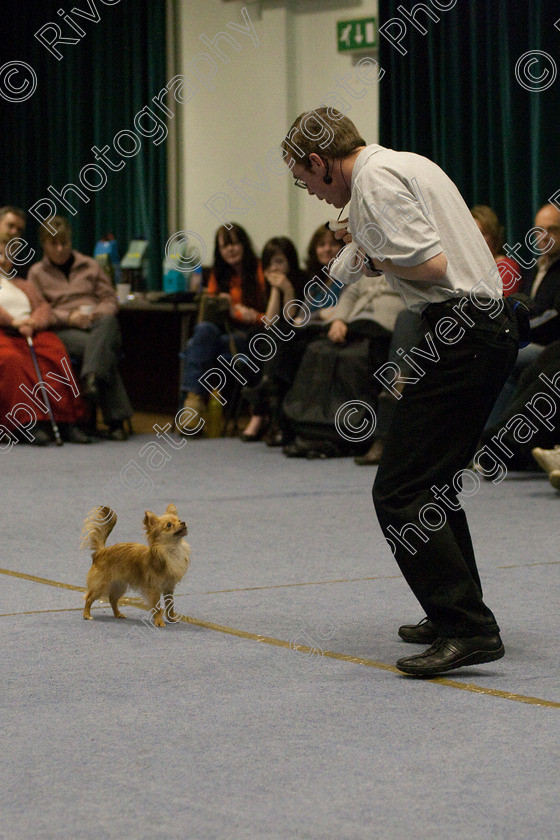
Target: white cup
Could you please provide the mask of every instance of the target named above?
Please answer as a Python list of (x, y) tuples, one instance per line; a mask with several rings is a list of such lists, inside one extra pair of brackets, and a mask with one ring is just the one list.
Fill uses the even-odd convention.
[(122, 304), (127, 302), (129, 294), (131, 289), (131, 285), (126, 283), (119, 283), (116, 287), (118, 301)]

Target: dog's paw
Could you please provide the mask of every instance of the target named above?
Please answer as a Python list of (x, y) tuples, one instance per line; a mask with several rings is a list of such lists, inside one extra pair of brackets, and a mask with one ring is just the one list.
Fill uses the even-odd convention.
[(93, 616), (84, 614), (83, 617), (86, 620), (93, 620)]
[(154, 625), (157, 627), (164, 627), (166, 626), (165, 623), (162, 618), (157, 618), (157, 616), (154, 620)]

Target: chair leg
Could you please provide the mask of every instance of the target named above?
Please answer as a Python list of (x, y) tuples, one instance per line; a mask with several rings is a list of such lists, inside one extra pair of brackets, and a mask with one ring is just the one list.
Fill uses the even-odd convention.
[[(238, 423), (240, 407), (242, 400), (242, 386), (239, 382), (235, 382), (233, 388), (223, 412), (223, 417), (222, 436), (235, 436), (238, 429)], [(228, 431), (231, 421), (233, 424), (231, 431)]]

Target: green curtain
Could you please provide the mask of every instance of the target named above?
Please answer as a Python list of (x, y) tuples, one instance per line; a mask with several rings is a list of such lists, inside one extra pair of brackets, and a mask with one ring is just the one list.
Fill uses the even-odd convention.
[[(460, 0), (454, 5), (450, 2), (416, 4), (405, 0), (379, 0), (379, 23), (382, 27), (394, 18), (401, 20), (382, 30), (392, 35), (392, 40), (380, 35), (379, 61), (386, 73), (380, 84), (380, 143), (389, 147), (416, 152), (435, 160), (456, 182), (468, 205), (489, 204), (498, 214), (505, 227), (509, 244), (523, 243), (526, 232), (534, 225), (534, 212), (560, 188), (560, 159), (557, 130), (560, 107), (560, 77), (554, 81), (555, 65), (560, 63), (560, 30), (553, 25), (560, 17), (558, 4), (537, 0), (525, 3), (508, 0)], [(422, 4), (440, 19), (437, 23), (417, 8), (414, 19), (428, 31), (424, 35), (396, 8), (403, 5), (409, 13)], [(526, 52), (539, 50), (548, 56), (527, 56), (516, 70), (517, 63)], [(521, 254), (529, 254), (524, 245)]]
[[(3, 128), (0, 134), (0, 205), (13, 204), (27, 210), (41, 199), (49, 197), (48, 186), (60, 191), (66, 184), (75, 183), (90, 201), (68, 194), (67, 198), (77, 212), (75, 216), (56, 199), (57, 210), (72, 222), (75, 248), (91, 255), (96, 241), (110, 231), (117, 239), (121, 258), (131, 238), (146, 238), (150, 244), (149, 288), (161, 288), (161, 261), (167, 237), (166, 175), (166, 141), (156, 144), (157, 137), (142, 136), (134, 126), (134, 118), (167, 83), (165, 0), (111, 0), (81, 0), (73, 4), (63, 4), (62, 0), (27, 0), (4, 5), (2, 12), (3, 47), (0, 76), (0, 104)], [(111, 171), (109, 164), (97, 161), (91, 147), (111, 147), (107, 157), (115, 168), (123, 158), (113, 148), (114, 138), (122, 131), (135, 133), (141, 146), (137, 154), (127, 158), (121, 171)], [(52, 46), (63, 56), (59, 59), (35, 36), (48, 22), (59, 25), (62, 38), (79, 40), (76, 44), (63, 43)], [(39, 223), (29, 216), (26, 238), (41, 256), (37, 235)], [(35, 93), (23, 102), (24, 91), (14, 94), (14, 89), (34, 80), (36, 85)], [(84, 174), (92, 188), (84, 188), (79, 181), (80, 171), (91, 163), (101, 168), (101, 173), (89, 168)], [(32, 70), (21, 68), (15, 75), (6, 77), (11, 62), (25, 62)], [(133, 151), (134, 136), (122, 135), (123, 146)], [(157, 126), (145, 117), (142, 124), (146, 135)], [(98, 23), (75, 14), (74, 8), (99, 18)], [(44, 40), (54, 39), (54, 28), (43, 32)], [(103, 170), (108, 181), (100, 190), (93, 189), (103, 182)], [(57, 14), (62, 7), (69, 20)]]

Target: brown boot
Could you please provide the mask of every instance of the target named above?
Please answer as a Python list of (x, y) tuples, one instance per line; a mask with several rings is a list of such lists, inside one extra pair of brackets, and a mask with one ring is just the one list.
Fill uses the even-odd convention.
[(358, 456), (354, 458), (354, 463), (358, 465), (375, 465), (380, 462), (383, 451), (383, 441), (380, 439), (376, 439), (368, 451), (362, 456)]
[(176, 421), (176, 427), (178, 432), (187, 433), (196, 429), (199, 425), (205, 411), (206, 405), (202, 396), (193, 392), (189, 392), (184, 400), (183, 409), (191, 409), (191, 412), (180, 412)]

